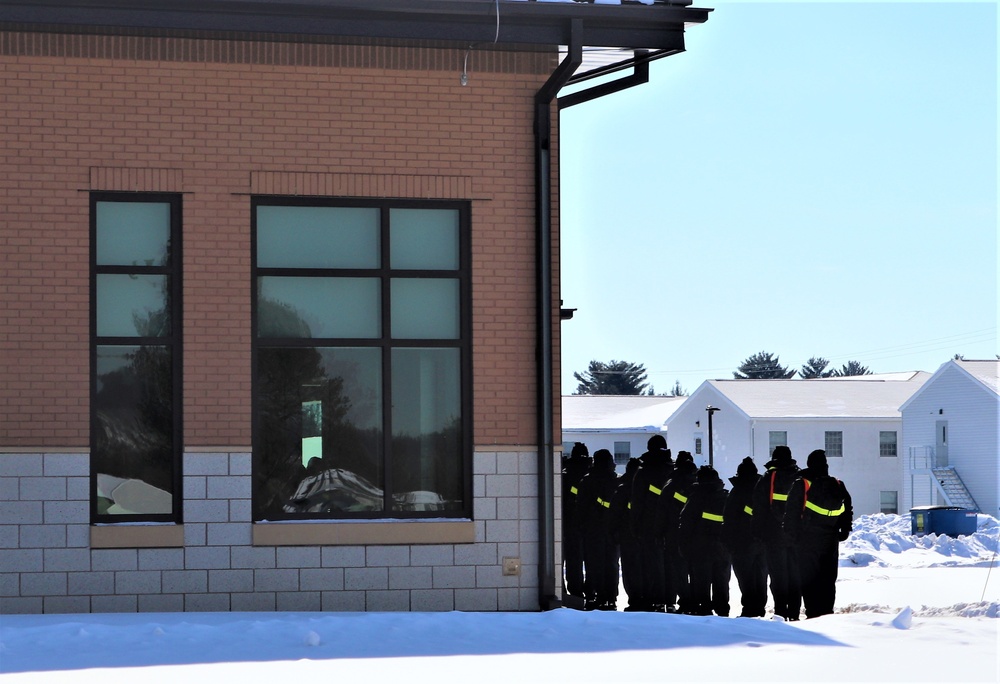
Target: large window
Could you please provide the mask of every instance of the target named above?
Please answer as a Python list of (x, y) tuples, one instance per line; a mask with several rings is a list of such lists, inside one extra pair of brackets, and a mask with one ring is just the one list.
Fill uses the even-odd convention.
[(843, 457), (843, 431), (825, 431), (824, 447), (827, 457)]
[(879, 455), (883, 457), (897, 457), (897, 435), (896, 431), (879, 431)]
[(614, 441), (614, 461), (616, 465), (626, 465), (631, 455), (630, 450), (630, 442), (626, 441)]
[(880, 491), (880, 512), (884, 514), (898, 514), (898, 491)]
[(311, 201), (260, 197), (253, 199), (254, 423), (254, 519), (418, 517), (471, 517), (470, 315), (468, 263), (468, 207), (461, 203), (401, 201)]
[(180, 521), (180, 401), (181, 284), (180, 279), (180, 199), (172, 195), (121, 193), (91, 195), (91, 353), (91, 511), (94, 522), (155, 521)]

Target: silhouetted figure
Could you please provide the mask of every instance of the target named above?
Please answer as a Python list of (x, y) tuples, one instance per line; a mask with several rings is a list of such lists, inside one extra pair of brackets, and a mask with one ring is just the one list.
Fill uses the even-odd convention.
[(623, 609), (630, 612), (636, 610), (636, 599), (642, 595), (642, 577), (641, 558), (638, 546), (639, 542), (633, 531), (630, 518), (630, 504), (634, 477), (640, 465), (638, 458), (630, 458), (627, 463), (624, 475), (619, 479), (616, 490), (611, 501), (612, 529), (619, 547), (622, 586), (628, 598), (628, 605)]
[(723, 516), (728, 494), (716, 470), (709, 466), (703, 466), (697, 470), (696, 480), (680, 515), (678, 534), (681, 555), (687, 560), (690, 588), (690, 614), (704, 616), (714, 614), (723, 617), (729, 617), (729, 588), (731, 569), (729, 554), (722, 541)]
[(754, 536), (752, 522), (754, 513), (752, 500), (754, 489), (760, 479), (757, 468), (750, 457), (746, 457), (738, 466), (736, 476), (729, 478), (732, 485), (723, 515), (723, 541), (730, 553), (733, 572), (737, 579), (741, 594), (741, 617), (764, 617), (767, 598), (767, 569), (765, 549), (762, 541)]
[(588, 449), (584, 443), (576, 441), (569, 457), (565, 462), (562, 473), (563, 555), (565, 590), (569, 596), (585, 599), (583, 543), (581, 531), (577, 517), (577, 499), (579, 483), (590, 468), (591, 462)]
[(839, 542), (846, 540), (852, 529), (853, 509), (850, 495), (843, 483), (829, 474), (825, 450), (814, 450), (807, 458), (807, 467), (793, 484), (789, 493), (784, 518), (784, 532), (797, 550), (803, 603), (807, 619), (833, 613), (839, 564)]
[(662, 435), (656, 434), (649, 438), (646, 451), (640, 458), (640, 465), (633, 482), (631, 505), (631, 516), (633, 531), (637, 539), (642, 573), (641, 595), (634, 598), (630, 596), (630, 605), (635, 605), (638, 610), (662, 611), (666, 600), (663, 529), (660, 520), (662, 486), (669, 478), (673, 469), (671, 454)]
[(682, 451), (678, 453), (674, 471), (670, 479), (664, 486), (661, 506), (660, 521), (665, 539), (664, 550), (664, 561), (666, 581), (666, 598), (664, 611), (669, 612), (690, 612), (694, 609), (691, 599), (688, 561), (680, 552), (681, 537), (679, 528), (681, 511), (687, 502), (689, 493), (695, 482), (697, 469), (690, 452)]
[(608, 449), (600, 449), (594, 453), (592, 467), (580, 482), (577, 500), (577, 513), (583, 537), (586, 609), (616, 610), (619, 584), (619, 552), (612, 525), (611, 502), (617, 488), (618, 478), (615, 470), (614, 457)]
[(754, 512), (752, 521), (755, 534), (764, 542), (775, 614), (787, 620), (798, 620), (801, 606), (801, 594), (796, 549), (790, 544), (783, 531), (782, 526), (788, 493), (792, 484), (798, 476), (799, 469), (788, 446), (775, 446), (771, 460), (766, 464), (766, 470), (754, 491), (752, 508)]

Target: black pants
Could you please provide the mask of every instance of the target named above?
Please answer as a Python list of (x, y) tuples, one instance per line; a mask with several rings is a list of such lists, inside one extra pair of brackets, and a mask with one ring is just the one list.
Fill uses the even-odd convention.
[(643, 579), (640, 554), (637, 541), (632, 535), (622, 535), (619, 548), (622, 584), (625, 592), (628, 597), (629, 606), (635, 607), (642, 603), (644, 595), (643, 588)]
[(802, 595), (806, 616), (810, 618), (833, 613), (839, 564), (839, 550), (837, 540), (824, 542), (806, 543), (799, 546), (798, 553)]
[(586, 599), (600, 604), (616, 603), (619, 585), (619, 551), (618, 546), (609, 534), (596, 534), (587, 536), (584, 541)]
[(761, 545), (753, 545), (732, 554), (732, 568), (737, 580), (741, 595), (742, 617), (764, 617), (767, 598), (767, 580), (768, 572), (765, 552)]
[(728, 617), (730, 609), (729, 600), (729, 586), (731, 574), (731, 565), (726, 554), (718, 551), (693, 554), (688, 560), (690, 583), (690, 607), (686, 612), (696, 615), (711, 615), (713, 611), (719, 616)]
[(665, 576), (663, 544), (661, 539), (645, 536), (638, 539), (638, 546), (640, 561), (642, 569), (643, 596), (640, 608), (647, 609), (654, 605), (662, 605), (665, 601)]
[(584, 569), (583, 540), (579, 530), (564, 528), (563, 545), (563, 555), (566, 590), (569, 595), (580, 597), (584, 597)]
[(766, 557), (775, 614), (787, 619), (799, 620), (801, 605), (801, 587), (796, 548), (777, 541), (778, 543), (768, 544), (766, 550)]
[(664, 552), (665, 574), (665, 606), (670, 607), (676, 605), (681, 612), (688, 611), (692, 608), (688, 561), (681, 555), (677, 547), (677, 542), (675, 538), (667, 539)]

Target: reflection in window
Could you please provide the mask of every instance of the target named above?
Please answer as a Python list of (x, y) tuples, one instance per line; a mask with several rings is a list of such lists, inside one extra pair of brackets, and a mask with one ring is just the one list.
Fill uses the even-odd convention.
[(419, 202), (344, 203), (260, 198), (253, 200), (255, 226), (254, 301), (254, 519), (471, 516), (469, 459), (471, 439), (468, 410), (468, 282), (460, 227), (468, 210), (463, 205)]
[(180, 396), (179, 388), (180, 320), (180, 201), (175, 195), (93, 194), (91, 206), (93, 293), (91, 429), (92, 517), (97, 522), (136, 521), (179, 521), (180, 441), (178, 435)]

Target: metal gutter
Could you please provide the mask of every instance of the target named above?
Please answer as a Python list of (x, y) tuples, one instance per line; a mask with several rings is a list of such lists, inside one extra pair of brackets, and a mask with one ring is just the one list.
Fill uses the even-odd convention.
[(551, 138), (551, 105), (559, 92), (583, 61), (583, 19), (573, 19), (570, 23), (569, 48), (567, 56), (535, 95), (535, 120), (534, 124), (536, 172), (536, 250), (537, 342), (536, 355), (538, 367), (537, 390), (539, 548), (538, 571), (540, 609), (545, 610), (559, 607), (561, 603), (556, 593), (555, 558), (555, 479), (553, 367), (553, 318)]

